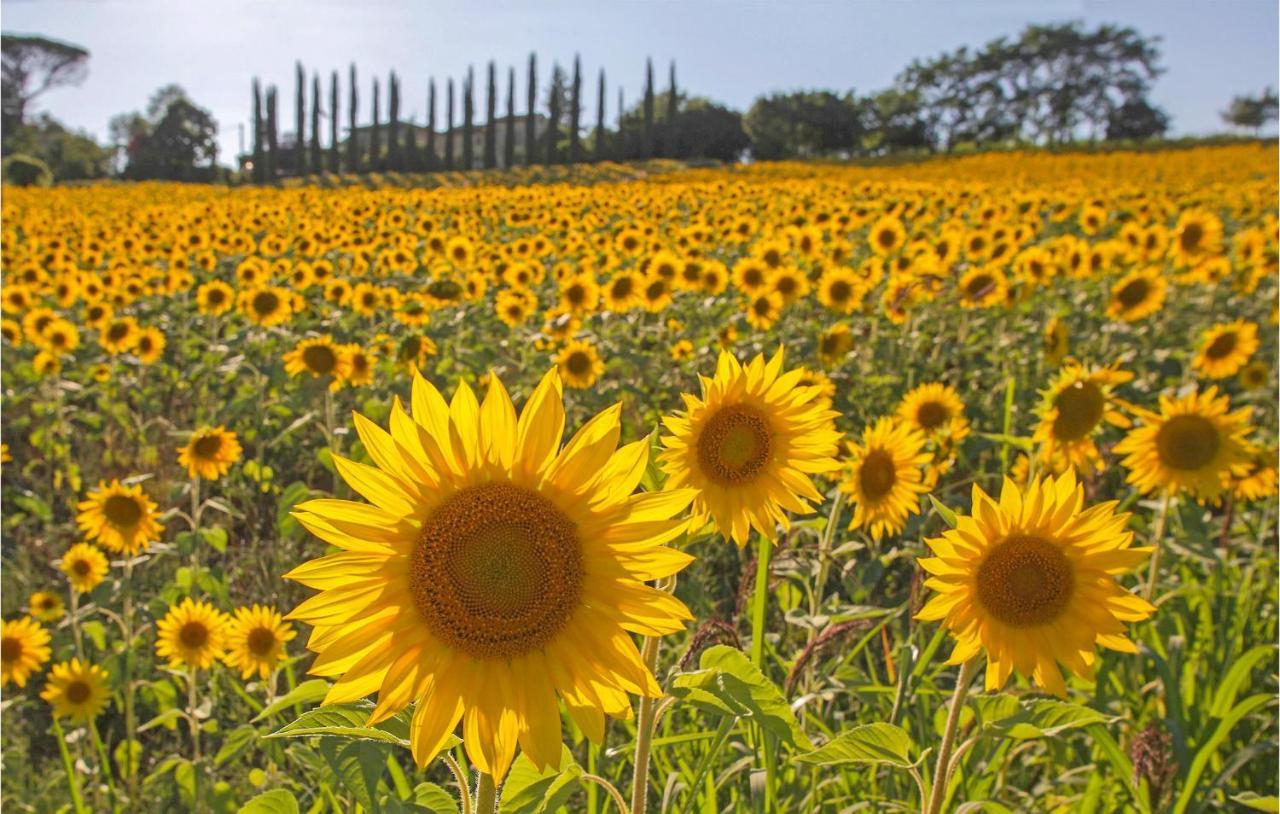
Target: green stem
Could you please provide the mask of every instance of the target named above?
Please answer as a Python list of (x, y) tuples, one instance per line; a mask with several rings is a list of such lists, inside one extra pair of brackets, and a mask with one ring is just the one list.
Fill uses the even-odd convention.
[(67, 747), (64, 733), (58, 720), (56, 714), (53, 718), (53, 726), (65, 771), (69, 791), (74, 811), (78, 814), (88, 814), (88, 810), (84, 804), (79, 787), (70, 753)]
[(492, 814), (496, 809), (497, 796), (494, 780), (490, 774), (482, 772), (477, 772), (478, 776), (475, 798), (475, 814)]
[(626, 801), (616, 787), (606, 779), (597, 775), (590, 773), (585, 773), (580, 776), (580, 779), (601, 787), (605, 790), (616, 805), (620, 814), (627, 814), (628, 810)]
[(758, 667), (762, 666), (764, 653), (764, 634), (768, 593), (768, 584), (770, 561), (773, 543), (764, 535), (758, 535), (757, 568), (752, 608), (752, 627), (751, 660)]
[(942, 809), (946, 798), (947, 780), (952, 771), (951, 759), (959, 722), (969, 688), (978, 669), (978, 659), (974, 658), (962, 665), (956, 684), (939, 750), (929, 801), (923, 814), (942, 814)]
[(197, 812), (203, 809), (200, 793), (200, 776), (202, 759), (200, 737), (200, 725), (196, 716), (197, 698), (197, 671), (196, 667), (190, 667), (187, 678), (188, 692), (188, 717), (192, 746), (192, 754), (195, 806)]
[(191, 505), (190, 515), (192, 539), (192, 572), (193, 583), (198, 587), (200, 583), (200, 557), (202, 541), (199, 533), (200, 521), (200, 490), (201, 480), (198, 476), (192, 478), (190, 487)]
[[(647, 807), (649, 761), (656, 708), (656, 699), (646, 695), (641, 697), (637, 717), (637, 737), (630, 814), (645, 814)], [(659, 637), (646, 637), (643, 646), (642, 657), (647, 671), (651, 676), (655, 671), (658, 653)]]
[(104, 744), (97, 727), (95, 719), (90, 719), (89, 726), (91, 736), (97, 751), (102, 773), (108, 788), (108, 794), (112, 811), (114, 812), (119, 810), (115, 786), (113, 779), (113, 773)]
[(85, 660), (82, 638), (79, 621), (79, 591), (73, 586), (69, 590), (70, 596), (70, 606), (69, 623), (72, 632), (76, 656), (81, 660)]
[(1166, 489), (1163, 494), (1151, 540), (1154, 550), (1151, 557), (1147, 583), (1144, 589), (1144, 598), (1148, 601), (1152, 601), (1159, 576), (1159, 570), (1160, 558), (1163, 547), (1162, 543), (1171, 497), (1170, 490)]
[(133, 747), (136, 734), (136, 716), (133, 677), (133, 656), (134, 648), (132, 582), (133, 562), (131, 557), (126, 563), (124, 571), (123, 600), (123, 618), (125, 645), (125, 651), (123, 655), (123, 686), (126, 752), (128, 756), (128, 765), (120, 768), (125, 774), (130, 800), (137, 800), (137, 772), (133, 770)]

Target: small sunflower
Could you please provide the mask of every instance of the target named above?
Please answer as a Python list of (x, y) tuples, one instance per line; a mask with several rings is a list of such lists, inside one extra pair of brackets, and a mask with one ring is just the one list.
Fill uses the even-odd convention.
[(156, 652), (158, 657), (167, 660), (170, 668), (206, 669), (224, 656), (228, 623), (225, 615), (205, 601), (195, 601), (188, 597), (181, 604), (170, 607), (167, 613), (157, 624)]
[(594, 345), (585, 341), (576, 340), (568, 342), (556, 356), (556, 363), (565, 384), (571, 388), (584, 389), (592, 386), (599, 378), (604, 370), (604, 366)]
[(124, 486), (116, 479), (110, 485), (100, 481), (97, 488), (90, 491), (86, 499), (78, 504), (77, 524), (89, 537), (110, 551), (131, 556), (146, 548), (150, 542), (159, 538), (164, 528), (156, 518), (157, 505), (144, 494), (140, 485)]
[(226, 474), (232, 465), (240, 459), (242, 452), (241, 446), (235, 433), (220, 425), (215, 427), (203, 427), (193, 432), (188, 443), (184, 446), (178, 449), (178, 463), (186, 468), (192, 479), (199, 477), (209, 481), (216, 480)]
[(1251, 446), (1246, 439), (1250, 407), (1231, 412), (1227, 395), (1219, 397), (1217, 387), (1211, 387), (1203, 392), (1192, 391), (1181, 397), (1160, 396), (1160, 412), (1141, 411), (1142, 423), (1131, 431), (1115, 448), (1116, 453), (1126, 456), (1122, 463), (1129, 470), (1128, 481), (1146, 495), (1162, 489), (1175, 494), (1185, 491), (1198, 500), (1214, 501), (1224, 489), (1230, 477), (1237, 476), (1247, 470)]
[(767, 363), (761, 354), (744, 367), (729, 352), (721, 351), (714, 378), (702, 378), (702, 398), (684, 393), (685, 410), (662, 420), (671, 434), (663, 438), (665, 449), (660, 458), (668, 478), (668, 488), (692, 487), (698, 492), (693, 504), (694, 526), (712, 518), (721, 534), (745, 546), (752, 528), (774, 541), (779, 523), (788, 528), (787, 511), (806, 515), (814, 510), (807, 501), (821, 502), (822, 498), (809, 476), (839, 469), (839, 463), (833, 458), (840, 435), (833, 425), (836, 414), (816, 399), (818, 388), (799, 386), (804, 369), (783, 372), (783, 352), (781, 348)]
[(253, 324), (265, 327), (281, 324), (289, 320), (293, 310), (293, 297), (290, 291), (282, 287), (265, 287), (242, 291), (237, 300), (241, 311)]
[(285, 643), (296, 637), (296, 633), (275, 608), (255, 604), (251, 607), (237, 608), (227, 626), (225, 662), (228, 666), (241, 672), (241, 678), (246, 680), (256, 673), (261, 678), (266, 679), (285, 655)]
[(1257, 390), (1266, 387), (1271, 380), (1271, 370), (1267, 363), (1259, 360), (1245, 365), (1239, 372), (1238, 379), (1241, 387), (1247, 390)]
[(51, 657), (50, 633), (31, 617), (23, 617), (15, 620), (6, 620), (0, 623), (0, 686), (7, 685), (12, 681), (19, 687), (24, 687), (30, 675), (38, 670)]
[(1023, 490), (1006, 478), (998, 503), (975, 484), (971, 515), (959, 517), (956, 527), (926, 541), (934, 555), (917, 561), (930, 576), (924, 585), (938, 592), (915, 617), (927, 621), (941, 620), (957, 639), (949, 664), (963, 664), (984, 651), (987, 658), (986, 689), (1000, 690), (1015, 670), (1056, 695), (1065, 695), (1066, 688), (1059, 664), (1071, 673), (1092, 681), (1096, 663), (1096, 646), (1132, 654), (1138, 649), (1126, 635), (1125, 623), (1147, 619), (1155, 607), (1121, 587), (1115, 579), (1145, 561), (1153, 549), (1132, 547), (1133, 534), (1125, 530), (1129, 514), (1115, 514), (1115, 501), (1084, 508), (1084, 493), (1071, 470), (1058, 477), (1041, 479)]
[(41, 697), (51, 705), (55, 716), (70, 718), (74, 721), (84, 723), (96, 718), (105, 708), (110, 695), (107, 685), (109, 676), (106, 670), (99, 666), (75, 658), (55, 665), (51, 669)]
[(843, 323), (838, 323), (825, 330), (819, 337), (817, 350), (819, 361), (825, 366), (830, 367), (837, 364), (847, 356), (853, 349), (855, 343), (852, 331), (848, 325)]
[(104, 580), (109, 570), (109, 561), (99, 548), (87, 543), (77, 543), (69, 548), (58, 563), (59, 567), (67, 577), (73, 589), (80, 593), (88, 593)]
[(319, 378), (327, 380), (330, 390), (339, 390), (349, 370), (349, 361), (343, 346), (336, 344), (329, 336), (325, 335), (299, 341), (293, 350), (285, 354), (283, 358), (286, 372), (291, 376), (308, 375), (312, 378)]
[(1043, 336), (1043, 346), (1046, 363), (1051, 367), (1060, 365), (1069, 352), (1070, 342), (1070, 334), (1069, 329), (1065, 322), (1059, 318), (1053, 317), (1045, 328)]
[(1106, 313), (1109, 318), (1129, 322), (1137, 321), (1161, 309), (1165, 300), (1168, 284), (1166, 279), (1155, 267), (1131, 272), (1122, 278), (1112, 287), (1110, 299)]
[(65, 616), (65, 605), (60, 595), (47, 591), (37, 591), (32, 594), (28, 603), (30, 615), (43, 622), (53, 622)]
[(1233, 376), (1243, 368), (1259, 347), (1258, 327), (1255, 323), (1238, 320), (1232, 322), (1214, 325), (1205, 332), (1199, 349), (1191, 365), (1208, 379), (1220, 379)]
[(166, 345), (165, 334), (155, 327), (141, 328), (132, 349), (134, 355), (144, 364), (150, 365), (160, 360)]
[(850, 444), (851, 462), (841, 485), (842, 490), (850, 495), (854, 506), (854, 513), (848, 529), (867, 528), (876, 541), (886, 534), (896, 534), (902, 530), (908, 517), (919, 512), (919, 496), (929, 491), (929, 487), (923, 482), (922, 469), (931, 459), (931, 454), (924, 450), (925, 439), (915, 428), (901, 421), (885, 416), (864, 430), (861, 444)]
[(767, 330), (777, 322), (780, 316), (784, 303), (783, 297), (775, 291), (759, 291), (749, 298), (745, 312), (746, 321), (754, 327), (762, 331)]
[(137, 342), (140, 333), (140, 329), (136, 320), (130, 316), (120, 316), (112, 319), (104, 324), (100, 329), (98, 341), (102, 348), (112, 355), (122, 354), (132, 349)]
[(1112, 367), (1089, 368), (1071, 360), (1062, 369), (1044, 393), (1038, 411), (1040, 420), (1033, 440), (1041, 445), (1042, 458), (1046, 461), (1063, 460), (1082, 472), (1087, 472), (1100, 457), (1092, 435), (1105, 422), (1122, 429), (1130, 426), (1130, 420), (1116, 409), (1116, 400), (1113, 395), (1114, 387), (1132, 379), (1132, 374)]
[(950, 385), (935, 382), (919, 385), (906, 394), (898, 406), (897, 415), (926, 436), (950, 444), (958, 443), (970, 434), (970, 426), (965, 414), (965, 406), (956, 390)]

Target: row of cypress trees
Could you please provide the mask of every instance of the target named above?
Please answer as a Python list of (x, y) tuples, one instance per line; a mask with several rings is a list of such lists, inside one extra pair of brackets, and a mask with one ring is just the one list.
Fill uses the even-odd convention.
[[(372, 79), (371, 122), (362, 129), (358, 124), (358, 80), (355, 64), (349, 67), (346, 139), (339, 139), (339, 78), (337, 70), (331, 72), (327, 108), (323, 110), (320, 74), (312, 73), (308, 108), (306, 73), (300, 61), (295, 68), (295, 138), (292, 146), (280, 147), (278, 89), (253, 80), (253, 180), (260, 183), (286, 176), (302, 176), (327, 172), (406, 171), (433, 171), (477, 168), (474, 152), (475, 120), (474, 71), (470, 69), (460, 84), (462, 121), (455, 122), (455, 82), (451, 77), (446, 83), (444, 133), (437, 133), (437, 93), (434, 77), (428, 81), (426, 134), (422, 145), (416, 137), (417, 127), (401, 121), (400, 80), (393, 71), (386, 82), (387, 110), (384, 121), (379, 78)], [(623, 97), (618, 89), (618, 129), (611, 133), (605, 125), (606, 79), (604, 69), (599, 70), (595, 125), (591, 155), (587, 156), (581, 136), (582, 76), (580, 59), (575, 56), (571, 81), (555, 64), (546, 96), (545, 132), (539, 133), (537, 58), (531, 53), (527, 66), (525, 111), (522, 117), (516, 116), (516, 68), (508, 68), (505, 115), (497, 118), (498, 87), (496, 65), (488, 62), (480, 168), (489, 169), (516, 165), (517, 126), (524, 125), (522, 158), (525, 166), (661, 156), (667, 151), (655, 136), (655, 98), (652, 60), (647, 61), (641, 127), (633, 136), (622, 127)], [(675, 122), (678, 96), (674, 61), (666, 95), (666, 121)], [(328, 146), (322, 148), (321, 117), (328, 121)], [(567, 144), (562, 144), (561, 123), (567, 116)], [(499, 162), (499, 127), (503, 128), (501, 142), (502, 156)], [(437, 136), (443, 136), (444, 143), (437, 148)]]

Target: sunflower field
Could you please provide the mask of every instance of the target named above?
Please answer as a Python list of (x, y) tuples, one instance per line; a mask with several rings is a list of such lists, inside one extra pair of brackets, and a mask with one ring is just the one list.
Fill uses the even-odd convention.
[(504, 812), (1173, 812), (1277, 810), (1277, 147), (1269, 143), (1136, 152), (998, 152), (897, 164), (595, 165), (540, 176), (531, 172), (343, 177), (286, 188), (148, 184), (6, 189), (3, 197), (2, 732), (4, 810), (38, 812)]

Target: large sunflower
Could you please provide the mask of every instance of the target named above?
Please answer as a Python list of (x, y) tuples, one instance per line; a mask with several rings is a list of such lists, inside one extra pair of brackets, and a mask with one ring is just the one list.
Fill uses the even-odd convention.
[(701, 377), (702, 398), (684, 393), (685, 411), (662, 419), (671, 434), (662, 439), (667, 450), (660, 457), (671, 488), (693, 487), (698, 492), (692, 508), (696, 525), (712, 517), (721, 534), (745, 546), (752, 527), (773, 541), (779, 523), (788, 528), (787, 511), (805, 515), (814, 511), (807, 501), (822, 501), (809, 476), (839, 469), (839, 463), (833, 458), (840, 436), (833, 423), (837, 414), (819, 399), (820, 388), (800, 386), (803, 368), (783, 373), (783, 352), (781, 348), (767, 363), (761, 354), (744, 367), (729, 352), (721, 351), (714, 378)]
[(165, 616), (157, 624), (156, 652), (158, 657), (167, 659), (170, 668), (206, 669), (222, 657), (225, 650), (227, 631), (227, 617), (206, 601), (194, 601), (188, 596), (181, 604), (171, 607)]
[(1193, 367), (1208, 379), (1221, 379), (1235, 375), (1249, 360), (1259, 347), (1258, 327), (1255, 323), (1237, 320), (1232, 322), (1214, 325), (1205, 332), (1199, 349), (1192, 363)]
[(482, 404), (463, 382), (449, 404), (420, 374), (414, 377), (411, 418), (396, 400), (388, 433), (357, 413), (354, 426), (376, 467), (334, 456), (344, 479), (372, 504), (326, 499), (305, 502), (294, 512), (302, 526), (344, 551), (305, 563), (285, 576), (322, 592), (288, 614), (315, 627), (307, 646), (319, 654), (310, 672), (339, 677), (325, 701), (346, 702), (379, 692), (369, 723), (382, 721), (416, 701), (410, 736), (416, 762), (426, 765), (462, 720), (466, 752), (480, 770), (502, 779), (519, 745), (538, 768), (558, 763), (561, 750), (558, 695), (579, 727), (597, 742), (603, 735), (604, 715), (630, 716), (629, 693), (657, 696), (661, 690), (641, 660), (630, 633), (655, 636), (680, 630), (692, 615), (671, 595), (643, 583), (675, 574), (693, 558), (664, 546), (688, 526), (680, 515), (693, 497), (692, 490), (632, 495), (646, 468), (648, 443), (643, 439), (618, 449), (620, 405), (599, 413), (561, 449), (565, 417), (559, 376), (554, 367), (542, 380), (518, 417), (507, 392), (494, 374)]
[(30, 616), (13, 620), (6, 620), (0, 623), (0, 686), (13, 682), (19, 687), (24, 687), (30, 675), (41, 667), (51, 657), (50, 633)]
[(236, 609), (227, 626), (225, 664), (240, 671), (242, 678), (246, 680), (256, 673), (261, 678), (266, 679), (285, 655), (285, 643), (297, 636), (292, 626), (284, 622), (279, 612), (273, 608), (255, 604), (251, 607), (243, 607)]
[(188, 443), (179, 449), (178, 463), (186, 468), (191, 479), (198, 477), (208, 480), (215, 480), (226, 474), (232, 465), (241, 458), (242, 450), (235, 433), (220, 425), (216, 427), (203, 427), (193, 432)]
[(1160, 490), (1169, 490), (1172, 494), (1185, 491), (1199, 500), (1215, 500), (1225, 488), (1230, 477), (1242, 474), (1248, 469), (1251, 446), (1246, 439), (1250, 407), (1230, 412), (1229, 398), (1224, 395), (1219, 398), (1216, 386), (1202, 392), (1191, 391), (1181, 398), (1160, 395), (1160, 413), (1141, 411), (1142, 423), (1116, 445), (1115, 452), (1126, 456), (1122, 462), (1129, 470), (1128, 481), (1145, 494)]
[(848, 529), (868, 528), (874, 539), (901, 531), (908, 517), (919, 511), (919, 495), (930, 490), (923, 480), (921, 468), (931, 460), (931, 455), (923, 449), (925, 440), (919, 432), (904, 422), (886, 416), (864, 430), (861, 445), (851, 445), (852, 454), (851, 465), (840, 488), (850, 495), (854, 505), (854, 513)]
[(108, 674), (102, 667), (74, 658), (69, 661), (56, 664), (51, 669), (41, 697), (51, 705), (56, 716), (69, 717), (74, 721), (85, 722), (97, 717), (103, 710), (111, 694), (107, 686)]
[(1132, 379), (1132, 374), (1112, 366), (1089, 368), (1070, 360), (1045, 391), (1038, 412), (1040, 420), (1033, 439), (1040, 444), (1042, 460), (1046, 462), (1067, 464), (1082, 472), (1089, 470), (1100, 457), (1093, 436), (1096, 430), (1104, 422), (1126, 429), (1130, 425), (1129, 419), (1116, 409), (1116, 400), (1112, 394), (1114, 387)]
[(970, 426), (965, 414), (965, 406), (958, 393), (951, 385), (934, 382), (919, 385), (907, 393), (899, 404), (896, 415), (928, 437), (947, 443), (957, 443), (970, 434)]
[(157, 505), (144, 494), (140, 485), (124, 486), (116, 479), (110, 485), (100, 481), (98, 487), (89, 492), (86, 499), (78, 504), (77, 524), (90, 538), (112, 552), (131, 556), (146, 548), (150, 542), (158, 539), (164, 528), (156, 518)]
[(1128, 514), (1115, 514), (1115, 501), (1084, 509), (1084, 496), (1072, 470), (1056, 478), (1045, 478), (1022, 489), (1006, 478), (998, 503), (975, 484), (971, 516), (959, 517), (956, 527), (927, 542), (934, 556), (917, 561), (931, 575), (924, 585), (938, 592), (916, 616), (923, 620), (943, 620), (957, 640), (949, 663), (961, 665), (984, 651), (987, 657), (986, 688), (1000, 690), (1014, 669), (1057, 695), (1065, 695), (1065, 683), (1058, 665), (1088, 680), (1094, 676), (1096, 646), (1136, 654), (1137, 648), (1126, 636), (1125, 622), (1140, 621), (1155, 612), (1152, 605), (1122, 588), (1114, 579), (1143, 562), (1153, 549), (1131, 547), (1133, 533), (1125, 531)]

